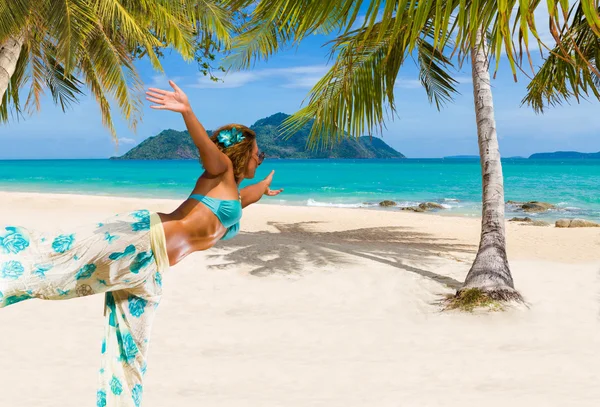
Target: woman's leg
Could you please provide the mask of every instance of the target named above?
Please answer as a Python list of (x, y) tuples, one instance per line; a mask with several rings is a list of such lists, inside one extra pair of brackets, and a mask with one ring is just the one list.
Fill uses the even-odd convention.
[(147, 263), (143, 272), (145, 278), (140, 284), (133, 287), (105, 293), (105, 334), (102, 345), (102, 359), (99, 388), (97, 392), (97, 407), (130, 406), (140, 407), (143, 390), (143, 377), (146, 371), (148, 350), (153, 320), (162, 295), (162, 276), (169, 268), (162, 225), (158, 216), (154, 212), (150, 216), (151, 229), (149, 239), (154, 261)]
[(129, 406), (140, 407), (143, 389), (143, 377), (146, 370), (148, 350), (152, 325), (161, 296), (161, 275), (157, 270), (148, 280), (138, 287), (110, 292), (106, 292), (105, 319), (105, 336), (102, 343), (102, 358), (99, 387), (97, 394), (97, 407)]
[(49, 300), (61, 300), (118, 290), (136, 286), (145, 279), (144, 272), (145, 267), (154, 262), (150, 241), (150, 213), (146, 209), (128, 213), (118, 214), (101, 222), (82, 226), (73, 230), (44, 234), (25, 228), (14, 226), (0, 227), (0, 308), (31, 298), (37, 298)]

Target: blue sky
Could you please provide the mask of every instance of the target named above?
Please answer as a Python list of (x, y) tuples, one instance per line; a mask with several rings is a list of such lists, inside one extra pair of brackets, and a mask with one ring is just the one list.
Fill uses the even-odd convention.
[[(141, 61), (137, 65), (146, 86), (168, 87), (167, 78), (174, 79), (189, 96), (196, 115), (208, 130), (226, 123), (236, 122), (251, 125), (257, 120), (277, 112), (292, 113), (300, 108), (311, 87), (327, 69), (328, 48), (322, 46), (328, 38), (313, 35), (297, 47), (278, 54), (267, 61), (258, 63), (251, 70), (231, 73), (224, 77), (224, 83), (215, 84), (205, 79), (198, 71), (195, 62), (186, 63), (176, 54), (168, 55), (164, 61), (165, 75), (152, 70), (147, 62)], [(167, 128), (184, 130), (184, 122), (177, 113), (151, 110), (146, 102), (142, 122), (134, 134), (114, 111), (119, 143), (118, 151), (108, 131), (102, 125), (99, 109), (93, 98), (87, 96), (65, 114), (53, 105), (50, 98), (45, 98), (40, 112), (19, 121), (0, 126), (0, 159), (51, 158), (103, 158), (123, 154), (135, 145)], [(419, 83), (416, 65), (409, 60), (401, 69), (395, 91), (398, 116), (388, 123), (382, 134), (384, 141), (410, 158), (427, 157), (478, 153), (470, 68), (467, 64), (456, 75), (460, 82), (458, 96), (439, 113), (429, 102)], [(548, 109), (544, 115), (537, 115), (528, 107), (519, 105), (529, 80), (520, 73), (518, 83), (514, 83), (510, 69), (505, 60), (501, 60), (500, 71), (492, 82), (498, 133), (502, 156), (527, 156), (535, 152), (570, 150), (589, 152), (600, 151), (600, 122), (597, 118), (600, 103), (594, 101)]]

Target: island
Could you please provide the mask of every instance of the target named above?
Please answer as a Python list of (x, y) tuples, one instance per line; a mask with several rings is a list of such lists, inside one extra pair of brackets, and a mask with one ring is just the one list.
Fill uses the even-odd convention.
[[(282, 113), (277, 113), (259, 120), (250, 127), (257, 135), (257, 140), (260, 150), (265, 152), (266, 156), (270, 158), (291, 159), (324, 159), (331, 158), (354, 159), (402, 159), (406, 157), (388, 145), (381, 138), (364, 136), (357, 139), (348, 137), (331, 148), (314, 150), (307, 149), (307, 141), (312, 125), (312, 121), (308, 123), (296, 133), (289, 138), (284, 139), (279, 136), (278, 128), (289, 115)], [(161, 132), (157, 136), (150, 137), (139, 144), (120, 157), (109, 157), (113, 159), (148, 160), (175, 159), (199, 159), (198, 151), (187, 131), (178, 131), (169, 129)], [(213, 131), (207, 131), (210, 135)]]

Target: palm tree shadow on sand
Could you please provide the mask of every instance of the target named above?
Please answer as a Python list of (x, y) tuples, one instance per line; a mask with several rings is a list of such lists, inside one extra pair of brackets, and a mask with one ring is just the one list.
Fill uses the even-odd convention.
[(268, 276), (274, 274), (298, 274), (307, 263), (317, 266), (335, 265), (341, 267), (352, 264), (352, 256), (360, 257), (423, 276), (453, 289), (458, 289), (463, 283), (451, 277), (407, 264), (407, 260), (417, 264), (427, 257), (445, 257), (458, 261), (463, 261), (452, 255), (456, 253), (476, 254), (477, 246), (453, 243), (454, 239), (439, 239), (429, 234), (419, 232), (407, 227), (380, 227), (328, 232), (312, 230), (310, 226), (321, 222), (305, 222), (293, 223), (269, 222), (268, 225), (277, 229), (279, 233), (266, 232), (242, 233), (230, 241), (221, 243), (218, 247), (232, 250), (226, 253), (208, 255), (208, 259), (225, 259), (227, 264), (209, 265), (210, 268), (227, 268), (231, 264), (246, 264), (252, 267), (251, 274), (255, 276)]

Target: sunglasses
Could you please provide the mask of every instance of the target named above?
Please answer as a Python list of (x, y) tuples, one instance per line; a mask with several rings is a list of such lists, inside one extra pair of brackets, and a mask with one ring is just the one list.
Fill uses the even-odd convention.
[[(258, 158), (257, 165), (261, 165), (265, 158), (265, 152), (260, 152), (257, 156)], [(254, 156), (253, 157), (254, 159)]]

